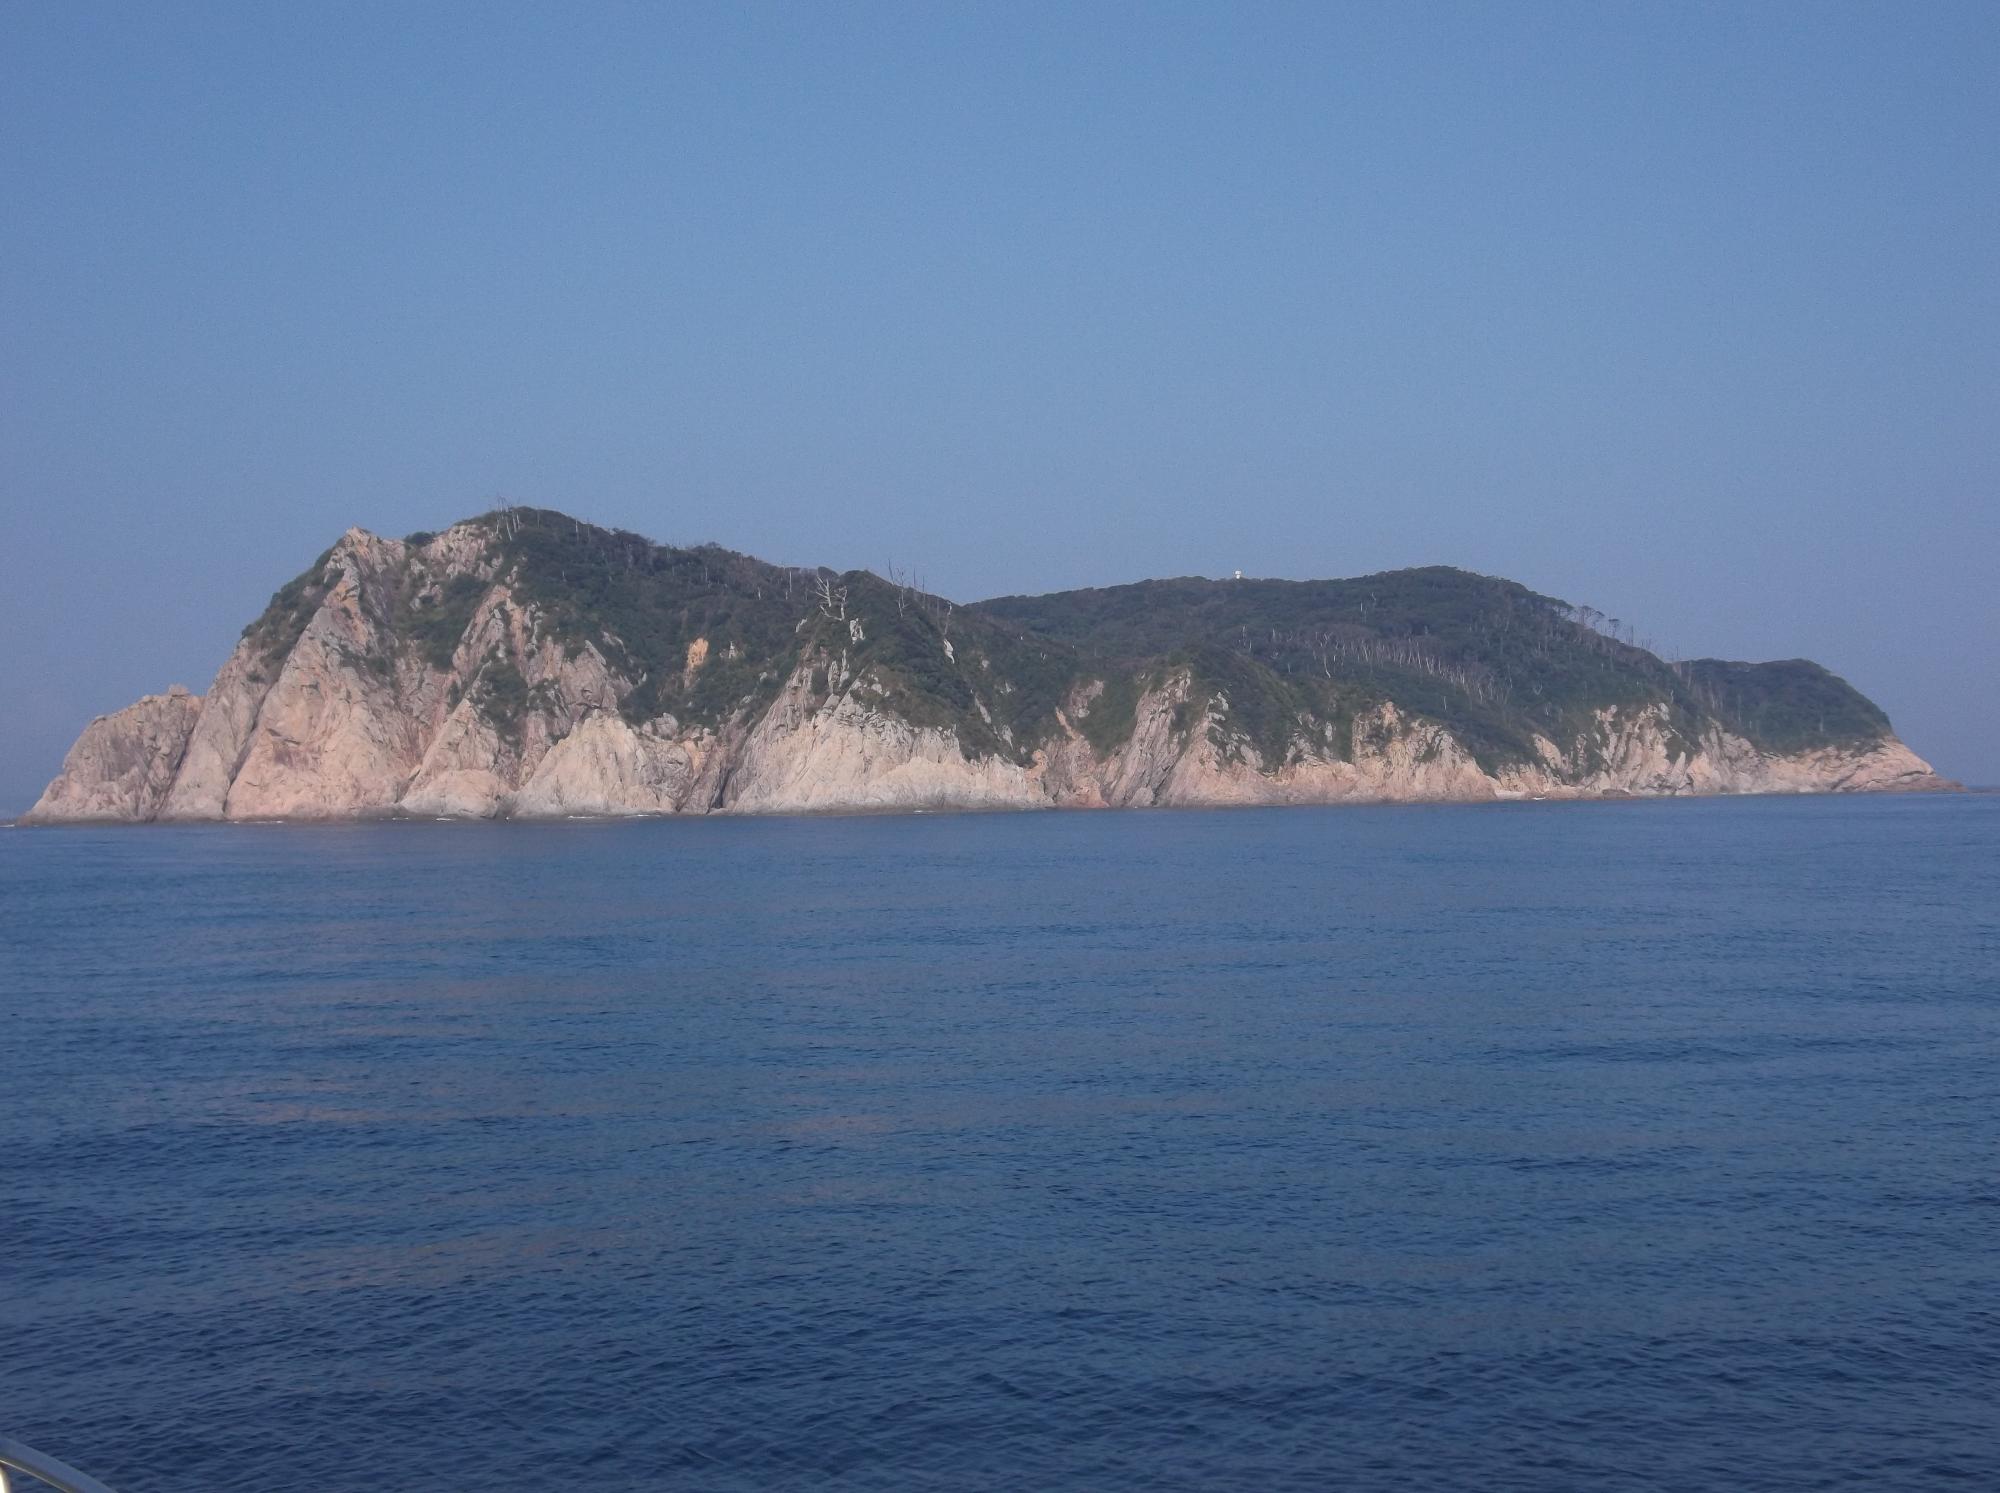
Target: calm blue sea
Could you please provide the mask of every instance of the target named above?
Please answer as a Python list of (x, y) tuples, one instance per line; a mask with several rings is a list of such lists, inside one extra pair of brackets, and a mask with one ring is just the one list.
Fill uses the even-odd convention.
[(2000, 1488), (2000, 797), (580, 824), (0, 832), (0, 1428), (134, 1493), (522, 1488), (744, 1490), (1704, 1490)]

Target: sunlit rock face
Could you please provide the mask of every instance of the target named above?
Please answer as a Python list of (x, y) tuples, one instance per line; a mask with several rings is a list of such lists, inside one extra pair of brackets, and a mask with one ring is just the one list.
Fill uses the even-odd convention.
[(177, 685), (164, 694), (146, 696), (129, 707), (91, 722), (67, 754), (62, 769), (24, 818), (29, 822), (143, 822), (156, 817), (171, 791), (202, 711), (202, 700)]
[(1231, 805), (1949, 789), (1864, 698), (1814, 664), (1668, 664), (1576, 621), (1582, 614), (1510, 583), (1448, 570), (1397, 572), (1352, 582), (1170, 582), (961, 606), (867, 574), (786, 569), (715, 549), (675, 550), (542, 511), (511, 510), (401, 541), (351, 529), (250, 626), (203, 699), (177, 688), (90, 723), (26, 820), (36, 823), (419, 817), (461, 818)]

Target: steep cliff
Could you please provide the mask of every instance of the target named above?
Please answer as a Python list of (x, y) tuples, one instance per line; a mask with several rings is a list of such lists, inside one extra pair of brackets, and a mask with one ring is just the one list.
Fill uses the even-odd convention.
[(168, 798), (184, 761), (204, 702), (178, 685), (163, 695), (149, 695), (121, 711), (92, 720), (65, 757), (62, 771), (36, 803), (31, 818), (47, 822), (141, 822), (155, 818)]
[(673, 549), (542, 510), (509, 510), (401, 541), (353, 530), (272, 598), (200, 700), (178, 688), (91, 723), (28, 818), (31, 822), (615, 815), (930, 808), (1084, 807), (1928, 789), (1950, 787), (1899, 741), (1874, 705), (1815, 664), (1664, 663), (1591, 614), (1496, 579), (1434, 568), (1335, 582), (1164, 582), (962, 606), (873, 575), (778, 567), (715, 548)]

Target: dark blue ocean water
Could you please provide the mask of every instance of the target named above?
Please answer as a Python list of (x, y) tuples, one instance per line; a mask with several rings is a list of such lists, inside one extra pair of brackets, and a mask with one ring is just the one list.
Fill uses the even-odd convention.
[(0, 1427), (133, 1493), (528, 1487), (639, 1489), (1975, 1489), (2000, 1487), (2000, 797), (491, 826), (0, 832)]

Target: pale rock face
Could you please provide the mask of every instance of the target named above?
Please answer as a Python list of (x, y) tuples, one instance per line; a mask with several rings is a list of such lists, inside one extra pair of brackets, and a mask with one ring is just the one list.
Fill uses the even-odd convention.
[(518, 767), (518, 755), (468, 697), (451, 711), (397, 805), (407, 813), (434, 817), (487, 818), (499, 813), (509, 796)]
[(1386, 703), (1356, 719), (1351, 736), (1349, 760), (1341, 761), (1317, 754), (1278, 772), (1279, 781), (1291, 787), (1290, 802), (1477, 801), (1494, 797), (1494, 785), (1454, 736), (1431, 722), (1405, 717), (1394, 704)]
[(168, 793), (202, 710), (202, 700), (176, 685), (165, 694), (148, 696), (120, 711), (93, 720), (67, 754), (61, 772), (25, 817), (25, 822), (143, 822), (154, 817)]
[(1405, 718), (1393, 704), (1383, 704), (1373, 722), (1365, 722), (1370, 734), (1364, 751), (1362, 723), (1356, 729), (1355, 765), (1369, 786), (1367, 796), (1374, 800), (1473, 801), (1494, 797), (1495, 785), (1456, 738), (1432, 722)]
[[(1295, 737), (1291, 758), (1273, 771), (1251, 744), (1231, 732), (1225, 716), (1210, 715), (1199, 726), (1152, 802), (1180, 806), (1227, 804), (1298, 804), (1393, 801), (1475, 801), (1495, 797), (1495, 785), (1449, 733), (1429, 722), (1405, 718), (1393, 704), (1385, 704), (1355, 720), (1346, 760), (1329, 753), (1326, 743)], [(1233, 745), (1228, 751), (1213, 741), (1213, 726)]]
[(241, 767), (259, 711), (279, 668), (263, 659), (250, 641), (241, 642), (215, 676), (175, 779), (158, 816), (162, 820), (211, 820), (221, 818), (229, 789)]
[[(1856, 759), (1850, 754), (1828, 751), (1806, 754), (1797, 761), (1814, 784), (1830, 783), (1833, 791), (1882, 792), (1934, 791), (1942, 782), (1930, 765), (1899, 740), (1892, 739), (1879, 743)], [(1809, 787), (1801, 791), (1826, 791)]]
[(477, 575), (484, 579), (492, 579), (492, 566), (488, 553), (489, 538), (482, 527), (474, 523), (461, 523), (437, 534), (417, 549), (418, 558), (431, 574), (443, 578), (466, 574)]
[(1046, 802), (1028, 768), (996, 758), (965, 759), (954, 732), (917, 726), (863, 706), (851, 692), (839, 694), (824, 709), (813, 709), (810, 661), (801, 663), (745, 744), (723, 807), (743, 813), (906, 808), (992, 808), (1044, 806)]
[(1496, 780), (1501, 796), (1567, 798), (1613, 795), (1651, 796), (1911, 791), (1934, 791), (1951, 786), (1904, 744), (1892, 737), (1862, 750), (1827, 748), (1787, 755), (1767, 754), (1745, 739), (1717, 729), (1708, 730), (1692, 752), (1672, 738), (1664, 705), (1629, 712), (1599, 711), (1595, 739), (1602, 767), (1586, 770), (1584, 751), (1566, 754), (1553, 743), (1542, 741), (1543, 767), (1509, 767)]
[(224, 816), (233, 819), (346, 817), (392, 811), (421, 757), (421, 726), (403, 706), (370, 595), (401, 562), (404, 545), (355, 530), (344, 536), (327, 563), (341, 573), (307, 626), (261, 706), (245, 757), (225, 800)]
[(686, 807), (701, 775), (704, 755), (700, 739), (681, 740), (648, 726), (636, 729), (612, 711), (587, 716), (545, 755), (534, 775), (513, 799), (512, 814), (526, 818), (676, 813)]
[(1187, 746), (1173, 731), (1174, 714), (1189, 700), (1189, 682), (1185, 673), (1178, 673), (1156, 688), (1146, 691), (1136, 703), (1132, 736), (1122, 748), (1113, 753), (1099, 774), (1102, 802), (1116, 806), (1149, 806), (1163, 802), (1162, 793)]
[[(1151, 802), (1160, 806), (1253, 805), (1280, 801), (1278, 784), (1261, 771), (1262, 759), (1257, 749), (1232, 730), (1226, 710), (1212, 707), (1190, 726), (1186, 747), (1175, 760)], [(1215, 739), (1219, 735), (1231, 744), (1227, 749)]]
[[(462, 696), (441, 718), (397, 806), (405, 812), (434, 817), (489, 817), (518, 810), (515, 793), (536, 778), (552, 752), (570, 740), (579, 722), (614, 706), (627, 688), (592, 645), (571, 651), (538, 634), (534, 615), (506, 586), (495, 584), (479, 602), (446, 676), (433, 676), (431, 681), (456, 686)], [(530, 691), (531, 705), (520, 713), (514, 731), (502, 731), (481, 708), (476, 695), (483, 671), (502, 661), (512, 664)], [(448, 688), (433, 689), (439, 711), (447, 708)], [(596, 812), (626, 812), (614, 806)]]
[(1536, 737), (1540, 765), (1516, 765), (1503, 769), (1494, 780), (1498, 797), (1578, 798), (1604, 795), (1663, 796), (1721, 790), (1695, 786), (1705, 777), (1716, 773), (1705, 752), (1688, 755), (1685, 744), (1675, 741), (1665, 705), (1630, 711), (1605, 709), (1595, 712), (1591, 729), (1567, 750), (1546, 738)]
[(1934, 791), (1947, 785), (1931, 767), (1900, 741), (1890, 737), (1858, 753), (1833, 749), (1820, 749), (1787, 756), (1765, 755), (1743, 739), (1716, 733), (1695, 777), (1693, 791), (1709, 793), (1794, 793)]

